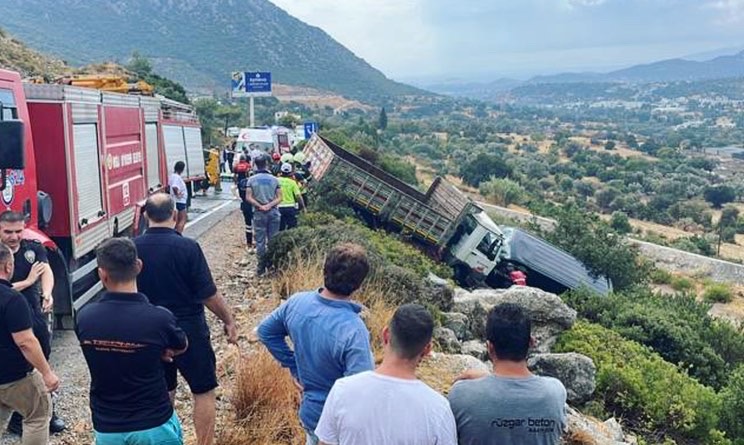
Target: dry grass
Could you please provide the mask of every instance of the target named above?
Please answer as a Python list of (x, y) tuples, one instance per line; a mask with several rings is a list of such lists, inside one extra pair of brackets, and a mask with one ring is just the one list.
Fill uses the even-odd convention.
[(293, 383), (289, 372), (282, 369), (266, 350), (242, 357), (238, 366), (230, 398), (235, 418), (229, 427), (219, 429), (216, 443), (223, 445), (241, 445), (245, 444), (260, 445), (301, 445), (304, 441), (304, 434), (297, 415), (300, 399), (300, 395)]
[[(367, 280), (359, 291), (354, 294), (354, 300), (365, 307), (362, 316), (371, 335), (371, 342), (376, 362), (380, 362), (382, 358), (381, 332), (391, 318), (396, 308), (388, 302), (394, 301), (393, 295), (395, 290), (389, 287), (385, 287), (375, 280)], [(323, 265), (325, 257), (319, 253), (311, 257), (297, 257), (290, 259), (293, 266), (282, 273), (273, 281), (274, 291), (284, 299), (297, 292), (309, 289), (317, 289), (323, 285)]]

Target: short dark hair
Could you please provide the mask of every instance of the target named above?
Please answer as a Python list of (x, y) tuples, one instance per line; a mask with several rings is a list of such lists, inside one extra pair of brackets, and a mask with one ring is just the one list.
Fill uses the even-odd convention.
[(10, 223), (25, 222), (25, 217), (22, 213), (9, 210), (0, 213), (0, 223)]
[(138, 273), (137, 261), (138, 257), (136, 246), (131, 239), (117, 237), (119, 238), (110, 238), (101, 243), (96, 250), (96, 256), (99, 268), (104, 269), (108, 274), (112, 281), (119, 283), (129, 282), (135, 279)]
[(267, 166), (268, 162), (266, 157), (262, 155), (254, 159), (254, 162), (256, 169), (263, 169), (267, 168)]
[(333, 293), (345, 296), (349, 296), (360, 287), (369, 272), (370, 267), (365, 249), (361, 246), (351, 243), (344, 243), (336, 246), (329, 252), (326, 258), (323, 271), (324, 273), (324, 287)]
[(502, 303), (492, 308), (489, 312), (486, 327), (486, 338), (492, 345), (497, 358), (501, 360), (520, 361), (526, 359), (529, 350), (531, 334), (531, 321), (525, 310), (519, 305), (512, 303)]
[(14, 258), (13, 254), (9, 247), (3, 243), (0, 243), (0, 265), (5, 265), (8, 261), (12, 261)]
[(177, 161), (174, 166), (174, 170), (175, 172), (180, 174), (181, 173), (185, 170), (185, 163), (182, 161)]
[(158, 193), (149, 197), (146, 202), (144, 209), (149, 219), (156, 223), (161, 223), (166, 221), (171, 218), (175, 209), (175, 201), (170, 195), (163, 193)]
[(389, 331), (391, 335), (391, 347), (394, 352), (402, 358), (410, 360), (415, 358), (421, 354), (428, 343), (431, 341), (434, 327), (434, 321), (430, 312), (424, 307), (418, 304), (411, 303), (400, 306), (395, 312), (389, 324)]

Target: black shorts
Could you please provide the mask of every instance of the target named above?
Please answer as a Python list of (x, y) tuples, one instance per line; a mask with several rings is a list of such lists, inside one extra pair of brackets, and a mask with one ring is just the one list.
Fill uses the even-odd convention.
[(215, 389), (218, 385), (216, 375), (216, 358), (211, 345), (210, 332), (206, 320), (203, 315), (196, 319), (178, 320), (178, 324), (188, 337), (188, 347), (186, 352), (174, 358), (174, 363), (163, 363), (168, 391), (174, 391), (177, 387), (177, 370), (189, 385), (192, 394), (203, 394)]

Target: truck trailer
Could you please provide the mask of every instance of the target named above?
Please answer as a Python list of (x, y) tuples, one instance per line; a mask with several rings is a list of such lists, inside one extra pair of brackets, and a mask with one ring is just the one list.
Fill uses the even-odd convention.
[(560, 293), (568, 289), (588, 288), (603, 295), (612, 290), (607, 278), (592, 276), (580, 261), (558, 248), (519, 229), (498, 227), (480, 206), (443, 178), (437, 176), (425, 194), (381, 169), (315, 133), (304, 149), (306, 160), (310, 162), (310, 172), (315, 183), (336, 181), (360, 215), (368, 224), (401, 234), (412, 241), (433, 257), (450, 265), (458, 282), (469, 287), (481, 286), (502, 287), (508, 285), (508, 265), (522, 269), (528, 273), (528, 283), (552, 292)]
[(204, 166), (199, 122), (192, 107), (168, 99), (129, 95), (67, 85), (22, 83), (19, 73), (0, 70), (0, 164), (3, 208), (21, 212), (27, 217), (24, 238), (39, 241), (47, 250), (55, 279), (54, 296), (55, 327), (72, 327), (74, 313), (103, 289), (98, 277), (94, 249), (104, 239), (114, 236), (133, 236), (143, 228), (142, 208), (148, 195), (163, 190), (175, 162), (181, 160), (187, 164), (186, 181), (204, 178)]

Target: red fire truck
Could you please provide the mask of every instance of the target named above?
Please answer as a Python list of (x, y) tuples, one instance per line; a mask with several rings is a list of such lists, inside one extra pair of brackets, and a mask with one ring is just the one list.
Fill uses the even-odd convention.
[(8, 209), (23, 212), (28, 220), (24, 237), (41, 242), (47, 249), (55, 277), (54, 300), (55, 328), (71, 327), (74, 313), (103, 288), (97, 276), (94, 248), (103, 240), (112, 236), (132, 236), (142, 229), (141, 209), (148, 194), (163, 189), (175, 163), (180, 160), (186, 162), (185, 180), (203, 179), (205, 170), (199, 122), (192, 107), (164, 98), (128, 95), (65, 85), (33, 84), (23, 83), (18, 73), (0, 70), (0, 183), (2, 203), (0, 210)]

